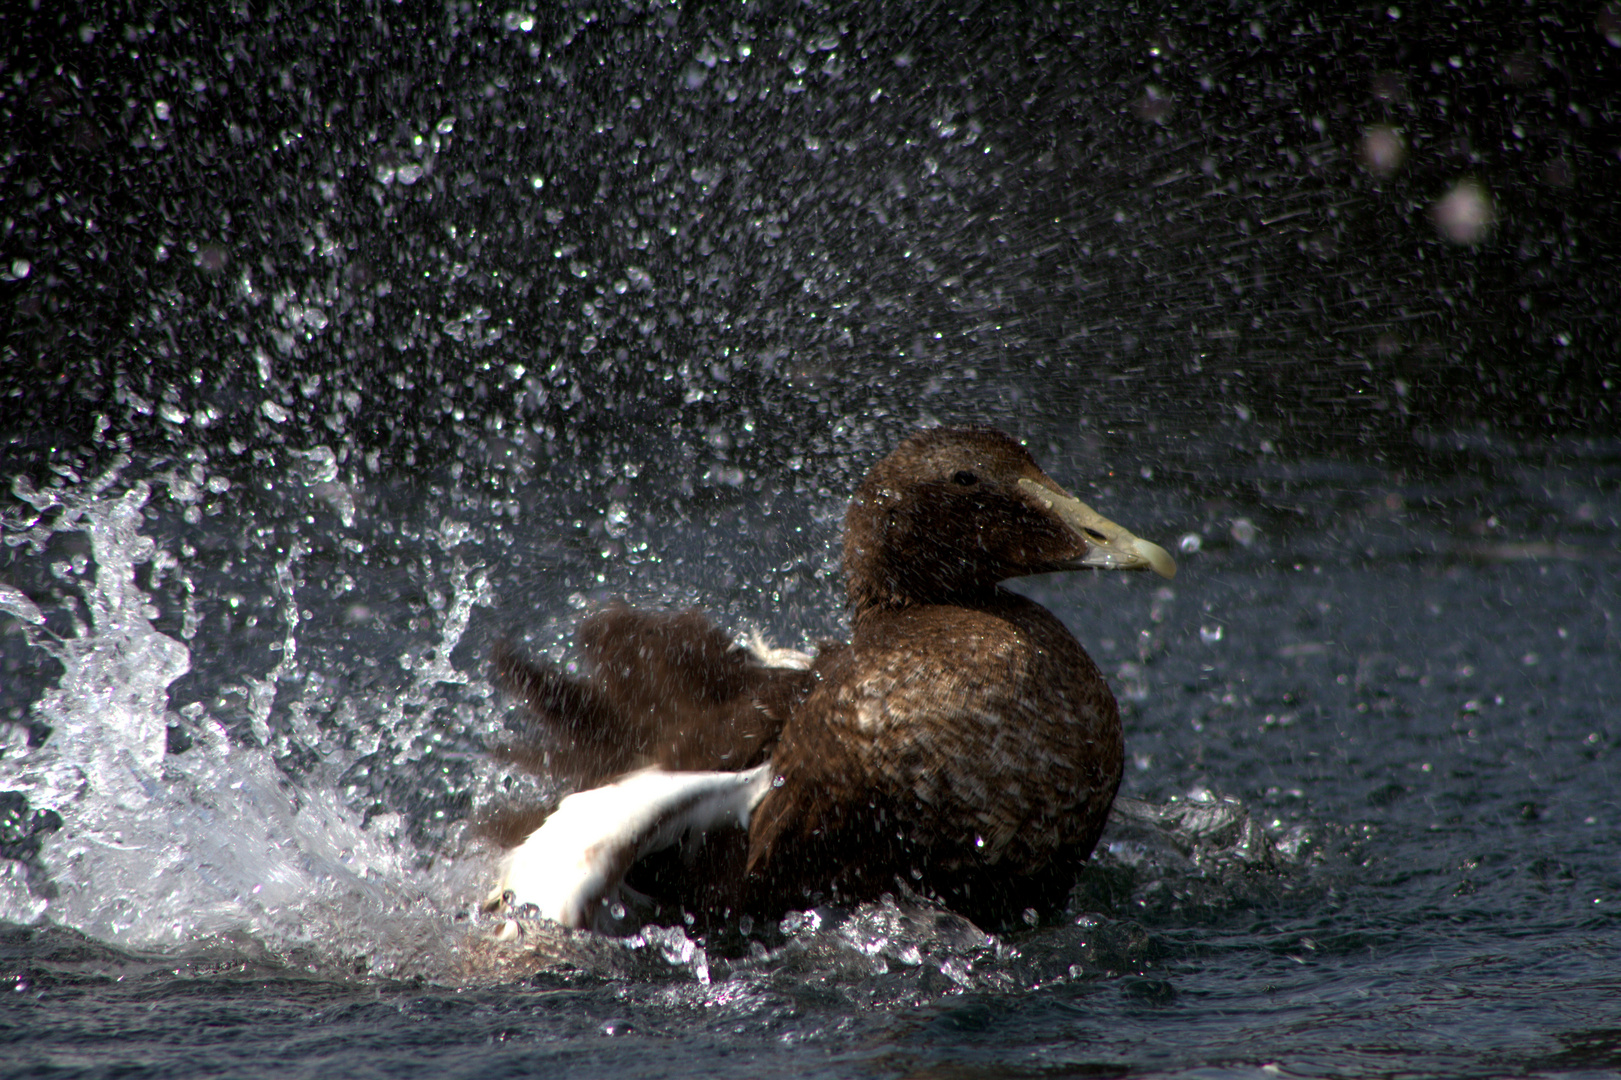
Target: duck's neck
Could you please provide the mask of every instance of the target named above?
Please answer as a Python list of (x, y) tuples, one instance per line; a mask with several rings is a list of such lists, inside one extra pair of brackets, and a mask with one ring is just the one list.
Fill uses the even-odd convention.
[(897, 611), (919, 606), (946, 604), (975, 606), (995, 594), (998, 576), (991, 561), (977, 554), (969, 539), (919, 523), (913, 514), (885, 511), (878, 496), (864, 490), (873, 482), (870, 475), (847, 511), (843, 557), (848, 605), (856, 617), (867, 611)]
[(847, 603), (854, 621), (859, 621), (883, 613), (896, 613), (923, 606), (948, 605), (972, 608), (986, 607), (994, 603), (999, 590), (996, 583), (965, 583), (909, 580), (905, 574), (855, 574), (847, 581)]

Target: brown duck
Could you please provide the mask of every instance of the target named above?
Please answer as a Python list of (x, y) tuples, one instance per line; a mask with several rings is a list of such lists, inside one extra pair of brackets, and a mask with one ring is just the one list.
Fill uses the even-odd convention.
[(1060, 905), (1103, 828), (1122, 774), (1123, 743), (1116, 703), (1099, 669), (1061, 622), (1041, 606), (998, 586), (1004, 579), (1075, 569), (1151, 569), (1170, 579), (1176, 567), (1166, 552), (1095, 513), (1050, 479), (1016, 441), (997, 430), (939, 428), (916, 433), (868, 471), (846, 513), (843, 555), (853, 640), (823, 645), (806, 668), (741, 649), (698, 613), (644, 613), (617, 604), (584, 620), (577, 635), (589, 675), (573, 678), (497, 648), (497, 679), (529, 707), (536, 737), (505, 750), (514, 763), (560, 775), (583, 789), (546, 816), (513, 814), (494, 822), (496, 835), (513, 844), (489, 907), (546, 916), (575, 927), (615, 928), (625, 898), (645, 897), (710, 922), (740, 914), (772, 915), (825, 902), (854, 902), (909, 889), (989, 925)]

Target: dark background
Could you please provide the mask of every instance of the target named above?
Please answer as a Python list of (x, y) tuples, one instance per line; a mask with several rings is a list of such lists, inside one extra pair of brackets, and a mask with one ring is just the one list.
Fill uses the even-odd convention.
[[(47, 4), (8, 18), (1, 92), (0, 429), (9, 468), (36, 468), (55, 451), (277, 444), (285, 431), (324, 427), (385, 463), (498, 458), (526, 440), (561, 438), (592, 454), (651, 426), (723, 444), (737, 466), (782, 468), (783, 442), (750, 435), (760, 427), (819, 433), (843, 415), (901, 424), (965, 416), (1052, 426), (1089, 413), (1113, 431), (1157, 422), (1196, 444), (1232, 413), (1267, 424), (1277, 449), (1307, 454), (1413, 453), (1412, 431), (1485, 425), (1515, 437), (1615, 431), (1620, 145), (1613, 90), (1621, 23), (1612, 5), (1369, 5), (1331, 17), (1303, 5), (1139, 5), (1107, 13), (1044, 6), (544, 5), (534, 12), (387, 4), (193, 5)], [(1478, 245), (1444, 240), (1431, 209), (1457, 182), (1487, 189), (1497, 221)], [(1406, 157), (1383, 176), (1363, 161), (1363, 133), (1381, 124), (1399, 131)]]

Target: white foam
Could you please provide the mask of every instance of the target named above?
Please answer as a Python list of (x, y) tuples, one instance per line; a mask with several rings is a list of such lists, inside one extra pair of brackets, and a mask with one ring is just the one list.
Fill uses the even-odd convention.
[[(330, 781), (347, 763), (335, 758), (303, 786), (292, 784), (265, 748), (233, 744), (221, 724), (199, 709), (188, 711), (194, 743), (184, 754), (166, 754), (169, 687), (193, 665), (189, 647), (155, 628), (156, 608), (136, 583), (136, 567), (155, 560), (160, 548), (141, 530), (153, 491), (147, 482), (120, 483), (121, 464), (78, 490), (36, 491), (20, 481), (13, 491), (41, 513), (27, 539), (40, 554), (53, 533), (81, 530), (89, 535), (94, 574), (77, 575), (83, 603), (69, 605), (75, 632), (58, 638), (44, 628), (35, 603), (13, 588), (4, 595), (5, 610), (23, 619), (27, 641), (61, 661), (63, 674), (35, 705), (33, 716), (52, 729), (42, 746), (9, 739), (0, 760), (0, 790), (21, 791), (35, 810), (55, 809), (64, 825), (45, 841), (38, 860), (50, 890), (28, 880), (21, 863), (0, 863), (0, 919), (26, 924), (45, 919), (126, 948), (169, 948), (207, 937), (251, 935), (276, 952), (339, 959), (366, 953), (374, 970), (431, 972), (450, 962), (442, 923), (477, 897), (476, 878), (491, 871), (487, 860), (457, 865), (413, 849), (401, 818), (382, 814), (365, 823)], [(485, 585), (458, 566), (454, 603), (428, 677), (455, 677), (446, 661)], [(256, 734), (268, 735), (267, 716), (277, 680), (286, 675), (297, 645), (293, 639), (261, 683), (265, 693), (251, 716)], [(297, 609), (289, 586), (281, 590), (288, 638), (295, 634)]]

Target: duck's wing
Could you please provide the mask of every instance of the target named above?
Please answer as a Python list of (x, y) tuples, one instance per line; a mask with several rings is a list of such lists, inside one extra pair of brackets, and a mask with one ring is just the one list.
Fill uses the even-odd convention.
[(695, 608), (679, 612), (643, 611), (617, 601), (584, 619), (577, 628), (577, 643), (606, 693), (628, 712), (649, 712), (673, 698), (689, 704), (720, 705), (747, 693), (758, 680), (763, 666)]
[(544, 824), (504, 858), (499, 882), (486, 904), (487, 909), (544, 916), (572, 928), (596, 928), (623, 916), (610, 911), (631, 867), (644, 857), (685, 842), (697, 849), (710, 832), (747, 829), (751, 813), (773, 778), (768, 764), (739, 772), (668, 772), (652, 769), (632, 774), (613, 783), (567, 796)]
[(592, 787), (637, 768), (658, 767), (672, 772), (744, 769), (766, 760), (786, 717), (815, 681), (807, 670), (763, 665), (751, 652), (740, 648), (696, 610), (677, 613), (644, 612), (617, 603), (583, 620), (577, 633), (587, 675), (571, 676), (546, 663), (527, 659), (504, 641), (493, 652), (496, 682), (527, 706), (533, 725), (513, 743), (497, 748), (497, 753), (522, 768), (559, 777), (573, 786)]
[(616, 603), (582, 621), (577, 638), (599, 688), (643, 741), (648, 762), (668, 770), (728, 770), (753, 767), (766, 759), (788, 714), (814, 683), (808, 671), (765, 663), (759, 654), (741, 647), (696, 609), (673, 613), (643, 611)]
[(587, 785), (631, 770), (643, 748), (643, 742), (627, 724), (614, 702), (592, 680), (570, 677), (545, 661), (530, 660), (503, 639), (491, 650), (495, 683), (526, 706), (528, 723), (513, 740), (494, 747), (495, 755), (533, 774), (555, 776), (568, 785)]

